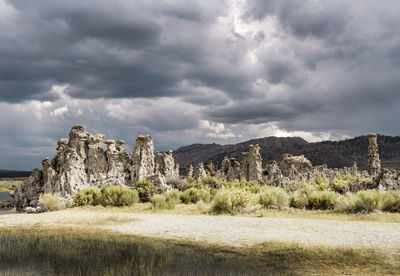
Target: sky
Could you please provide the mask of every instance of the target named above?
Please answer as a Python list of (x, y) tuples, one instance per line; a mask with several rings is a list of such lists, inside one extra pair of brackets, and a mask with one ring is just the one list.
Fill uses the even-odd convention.
[(290, 0), (248, 1), (244, 0), (218, 1), (83, 0), (0, 0), (0, 169), (30, 170), (41, 165), (42, 158), (54, 156), (57, 140), (68, 136), (69, 131), (74, 124), (83, 124), (89, 133), (103, 133), (106, 139), (124, 139), (126, 151), (132, 152), (135, 138), (138, 134), (152, 134), (156, 150), (163, 151), (194, 143), (213, 143), (228, 144), (266, 136), (299, 136), (310, 142), (325, 140), (337, 140), (373, 132), (389, 135), (400, 135), (400, 2), (396, 0), (334, 0), (330, 1)]

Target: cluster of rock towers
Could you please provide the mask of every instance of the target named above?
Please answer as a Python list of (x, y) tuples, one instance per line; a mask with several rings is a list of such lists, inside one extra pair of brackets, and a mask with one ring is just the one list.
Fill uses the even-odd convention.
[[(136, 143), (132, 155), (123, 148), (124, 140), (104, 140), (104, 135), (100, 134), (92, 135), (86, 132), (83, 126), (77, 125), (70, 130), (69, 139), (62, 139), (58, 140), (57, 155), (50, 161), (49, 157), (42, 161), (42, 170), (34, 169), (31, 175), (13, 195), (16, 207), (21, 209), (28, 206), (35, 207), (38, 202), (39, 195), (43, 193), (56, 193), (66, 199), (70, 199), (73, 194), (89, 186), (101, 187), (107, 184), (111, 184), (134, 188), (137, 182), (143, 179), (153, 182), (160, 193), (173, 188), (169, 184), (180, 179), (179, 172), (179, 166), (175, 162), (171, 151), (164, 153), (158, 152), (154, 154), (153, 139), (148, 135), (139, 135), (136, 139)], [(220, 169), (209, 160), (205, 167), (202, 162), (194, 168), (190, 164), (188, 176), (197, 179), (208, 177), (213, 177), (230, 181), (237, 179), (243, 179), (249, 181), (258, 181), (267, 185), (281, 187), (290, 181), (306, 181), (320, 176), (332, 179), (341, 174), (358, 175), (362, 178), (369, 178), (374, 180), (372, 187), (382, 190), (400, 189), (400, 172), (395, 170), (382, 170), (379, 158), (377, 138), (376, 134), (368, 134), (369, 143), (368, 152), (368, 171), (358, 171), (356, 162), (352, 167), (330, 169), (327, 165), (313, 166), (309, 160), (303, 156), (293, 156), (285, 153), (279, 160), (267, 165), (263, 170), (259, 145), (250, 145), (248, 152), (244, 152), (242, 164), (233, 158), (224, 157)], [(103, 143), (107, 145), (106, 151), (102, 148)]]

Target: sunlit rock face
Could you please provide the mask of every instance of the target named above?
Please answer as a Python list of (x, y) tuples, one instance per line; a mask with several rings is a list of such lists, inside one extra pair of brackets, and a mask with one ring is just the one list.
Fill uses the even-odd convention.
[(368, 154), (368, 171), (371, 177), (375, 177), (380, 173), (381, 167), (381, 162), (379, 158), (378, 148), (377, 139), (377, 135), (373, 133), (370, 133), (366, 135), (369, 141)]
[(260, 148), (258, 144), (256, 145), (250, 145), (249, 148), (249, 152), (243, 152), (243, 162), (241, 172), (241, 178), (242, 178), (248, 181), (256, 181), (262, 178), (262, 159), (260, 153)]
[(205, 171), (203, 163), (199, 163), (197, 167), (195, 168), (193, 172), (193, 176), (195, 179), (199, 179), (208, 177), (207, 172)]
[[(73, 194), (80, 191), (86, 187), (92, 186), (101, 187), (108, 184), (119, 185), (134, 188), (137, 181), (144, 179), (154, 180), (157, 189), (162, 191), (168, 189), (167, 184), (168, 180), (179, 179), (179, 166), (175, 163), (171, 152), (159, 154), (158, 167), (154, 166), (153, 139), (149, 136), (140, 135), (136, 139), (136, 144), (132, 154), (127, 153), (123, 147), (125, 143), (122, 139), (117, 141), (110, 139), (103, 141), (105, 135), (99, 134), (93, 135), (86, 132), (82, 125), (77, 125), (71, 128), (68, 139), (63, 138), (58, 141), (57, 154), (50, 163), (50, 157), (42, 160), (43, 170), (35, 169), (30, 177), (26, 179), (22, 185), (14, 194), (14, 200), (17, 208), (22, 209), (29, 206), (36, 207), (40, 193), (51, 193), (58, 194), (65, 199), (70, 200)], [(107, 148), (103, 150), (103, 142)]]

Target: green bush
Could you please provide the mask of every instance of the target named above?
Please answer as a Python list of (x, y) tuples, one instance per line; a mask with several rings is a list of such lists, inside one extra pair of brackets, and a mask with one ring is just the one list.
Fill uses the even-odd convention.
[(383, 211), (394, 212), (400, 212), (400, 191), (389, 191), (384, 194), (383, 195), (382, 209)]
[(307, 184), (303, 181), (292, 181), (285, 183), (284, 187), (285, 189), (288, 193), (292, 193), (305, 187), (306, 185)]
[(356, 206), (357, 196), (354, 194), (350, 192), (348, 192), (344, 195), (342, 195), (336, 199), (335, 209), (341, 212), (343, 212), (352, 213), (356, 211)]
[(101, 190), (103, 201), (102, 199), (102, 204), (105, 206), (129, 206), (135, 203), (137, 203), (139, 198), (137, 190), (132, 190), (121, 186), (111, 185), (106, 185), (108, 186), (104, 186)]
[(218, 188), (219, 184), (220, 184), (218, 180), (214, 177), (208, 177), (206, 178), (202, 178), (201, 181), (202, 185), (206, 187), (213, 188)]
[(382, 207), (382, 201), (383, 197), (381, 193), (380, 193), (376, 190), (366, 190), (364, 191), (360, 191), (356, 194), (357, 200), (356, 198), (355, 208), (356, 206), (355, 211), (358, 212), (371, 212), (375, 210), (380, 210)]
[(339, 196), (339, 194), (335, 192), (327, 191), (314, 191), (309, 194), (308, 195), (308, 202), (307, 207), (308, 209), (312, 209), (327, 210), (334, 209), (336, 202), (336, 201)]
[(329, 183), (329, 187), (334, 191), (343, 194), (350, 191), (359, 189), (361, 185), (361, 181), (360, 176), (346, 175), (338, 175)]
[(259, 197), (259, 203), (265, 208), (275, 208), (280, 209), (288, 206), (288, 203), (289, 197), (285, 190), (281, 188), (269, 188), (262, 192)]
[(98, 205), (102, 203), (102, 194), (99, 188), (95, 187), (89, 187), (85, 188), (81, 191), (73, 195), (73, 199), (76, 206), (94, 205)]
[(192, 203), (196, 203), (201, 200), (202, 200), (205, 202), (210, 202), (210, 192), (204, 189), (200, 189), (196, 188), (192, 187), (194, 188), (190, 188), (184, 191), (180, 196), (181, 201), (186, 204)]
[(136, 183), (135, 189), (138, 191), (139, 198), (141, 202), (149, 202), (152, 196), (154, 195), (155, 191), (155, 187), (153, 183), (147, 180), (143, 179)]
[(232, 208), (232, 213), (238, 212), (242, 213), (245, 207), (248, 205), (250, 198), (249, 194), (244, 190), (242, 189), (235, 189), (237, 190), (232, 190), (230, 195), (231, 197), (231, 201), (232, 205), (231, 210)]
[(154, 209), (166, 209), (168, 208), (168, 204), (167, 204), (165, 196), (160, 194), (156, 194), (152, 196), (151, 200)]
[(166, 202), (169, 210), (175, 208), (176, 205), (180, 203), (180, 194), (179, 190), (175, 189), (166, 194)]
[(59, 200), (58, 195), (52, 194), (40, 194), (39, 199), (39, 205), (42, 209), (44, 211), (54, 211), (58, 210), (63, 209), (65, 208), (64, 204)]
[(228, 213), (232, 212), (232, 201), (230, 192), (228, 190), (222, 189), (223, 190), (219, 190), (215, 195), (212, 204), (212, 210), (217, 213)]
[(301, 190), (296, 190), (290, 197), (289, 202), (289, 206), (294, 208), (305, 209), (308, 205), (308, 198), (307, 194), (302, 192)]

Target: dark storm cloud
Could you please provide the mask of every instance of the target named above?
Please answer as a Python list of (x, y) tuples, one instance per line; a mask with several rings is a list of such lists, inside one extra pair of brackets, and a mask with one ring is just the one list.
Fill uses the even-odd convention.
[[(129, 147), (133, 146), (132, 136), (141, 132), (152, 134), (164, 149), (181, 144), (209, 141), (231, 142), (273, 133), (263, 131), (263, 127), (289, 132), (330, 133), (334, 138), (346, 135), (358, 135), (368, 131), (399, 135), (400, 129), (396, 119), (400, 116), (400, 3), (394, 0), (378, 1), (361, 0), (309, 1), (296, 0), (248, 1), (136, 1), (120, 0), (116, 1), (0, 0), (0, 116), (8, 119), (1, 122), (0, 143), (12, 145), (12, 149), (0, 148), (1, 156), (10, 156), (12, 151), (33, 156), (44, 150), (49, 143), (48, 137), (54, 141), (65, 135), (65, 128), (79, 122), (87, 125), (89, 130), (106, 133), (112, 138), (123, 138), (130, 141)], [(5, 168), (9, 159), (0, 159), (0, 168)], [(65, 85), (61, 92), (53, 88)], [(14, 140), (10, 134), (20, 137)]]

